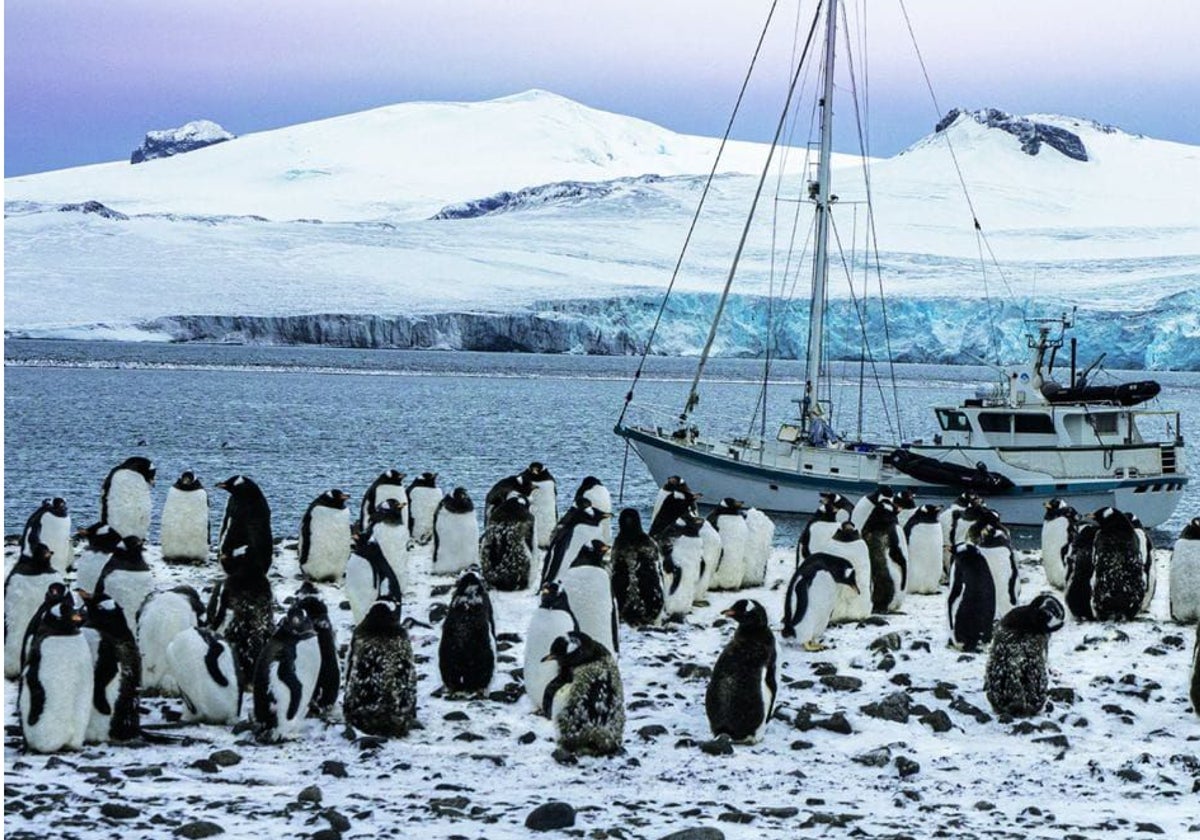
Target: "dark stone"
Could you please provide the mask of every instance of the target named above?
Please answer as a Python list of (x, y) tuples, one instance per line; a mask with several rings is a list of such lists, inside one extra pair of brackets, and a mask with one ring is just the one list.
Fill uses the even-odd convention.
[(86, 214), (93, 214), (111, 220), (128, 220), (128, 216), (112, 209), (95, 200), (91, 200), (80, 203), (69, 203), (58, 206), (59, 212), (78, 212)]
[(820, 682), (827, 687), (835, 691), (844, 691), (851, 692), (860, 690), (864, 681), (853, 676), (834, 675), (820, 677)]
[(1062, 734), (1033, 739), (1033, 743), (1044, 743), (1053, 746), (1065, 749), (1069, 748), (1069, 741), (1066, 736)]
[(814, 721), (815, 726), (839, 734), (847, 735), (852, 734), (853, 729), (850, 723), (842, 712), (836, 712), (830, 718), (820, 721)]
[(577, 765), (578, 759), (574, 753), (562, 748), (556, 748), (551, 755), (554, 761), (561, 765), (568, 766)]
[(974, 809), (981, 811), (990, 811), (995, 809), (995, 805), (989, 801), (983, 800), (975, 802)]
[(575, 824), (576, 812), (574, 808), (567, 803), (559, 801), (552, 801), (539, 806), (529, 813), (525, 821), (525, 827), (535, 831), (544, 831), (570, 827)]
[(991, 715), (967, 701), (962, 696), (957, 696), (950, 704), (950, 708), (957, 712), (974, 717), (978, 723), (989, 723), (992, 719)]
[(453, 722), (465, 722), (471, 720), (467, 713), (460, 710), (455, 710), (445, 714), (442, 720)]
[(895, 764), (900, 778), (905, 778), (914, 775), (920, 771), (920, 767), (919, 763), (904, 756), (898, 756), (895, 760)]
[(881, 657), (877, 665), (877, 670), (888, 671), (892, 670), (896, 664), (896, 658), (889, 653)]
[(1124, 780), (1131, 782), (1140, 782), (1144, 777), (1142, 773), (1132, 768), (1123, 768), (1116, 771), (1115, 775)]
[(332, 829), (339, 832), (345, 832), (351, 830), (351, 823), (349, 819), (334, 809), (330, 808), (323, 812), (324, 818), (329, 822)]
[(321, 789), (316, 784), (303, 788), (297, 796), (297, 800), (301, 802), (307, 802), (317, 804), (321, 802), (323, 797)]
[(101, 805), (101, 815), (114, 819), (130, 819), (138, 816), (142, 813), (140, 810), (131, 806), (119, 803), (107, 802)]
[(860, 710), (865, 714), (874, 718), (887, 720), (899, 723), (907, 723), (910, 716), (912, 699), (906, 692), (898, 691), (890, 694), (881, 701), (863, 706)]
[(348, 774), (344, 763), (339, 761), (331, 760), (327, 760), (322, 763), (320, 767), (322, 774), (332, 776), (336, 778), (347, 778)]
[(952, 721), (944, 710), (939, 709), (919, 718), (920, 723), (927, 725), (937, 733), (942, 733), (950, 731), (953, 727)]
[(720, 756), (733, 755), (734, 751), (731, 741), (727, 736), (721, 736), (715, 739), (701, 742), (699, 745), (700, 750), (709, 755)]
[[(1019, 140), (1022, 151), (1031, 156), (1037, 155), (1044, 143), (1069, 158), (1082, 162), (1088, 161), (1088, 155), (1083, 141), (1077, 134), (1062, 128), (1012, 115), (998, 109), (990, 108), (967, 112), (954, 108), (936, 124), (935, 132), (942, 132), (964, 115), (982, 125), (1009, 133)], [(1115, 129), (1110, 126), (1092, 123), (1094, 129), (1111, 134)]]
[(652, 740), (657, 737), (668, 734), (667, 728), (659, 724), (653, 724), (644, 726), (637, 730), (637, 734), (645, 740)]
[(218, 824), (213, 822), (202, 820), (197, 820), (183, 825), (176, 829), (174, 833), (180, 837), (186, 838), (186, 840), (197, 840), (218, 835), (224, 833), (224, 829)]
[(739, 811), (728, 811), (719, 814), (717, 818), (719, 821), (737, 824), (749, 824), (755, 819), (755, 815), (750, 813)]
[(760, 809), (760, 812), (763, 816), (780, 819), (789, 819), (798, 815), (800, 809), (793, 806), (787, 806), (783, 807), (768, 807)]
[(242, 756), (233, 750), (227, 749), (223, 749), (212, 753), (209, 757), (212, 762), (222, 767), (230, 767), (239, 764), (242, 760)]
[(441, 602), (436, 602), (430, 605), (428, 612), (428, 617), (429, 623), (434, 624), (442, 622), (449, 610), (448, 604)]
[(791, 750), (799, 750), (810, 749), (814, 746), (812, 742), (801, 740), (795, 740), (790, 745)]
[(518, 742), (524, 745), (532, 744), (537, 738), (536, 733), (529, 731), (518, 737)]
[(1161, 834), (1165, 834), (1165, 831), (1157, 825), (1153, 823), (1136, 823), (1136, 831), (1144, 833)]
[(135, 164), (185, 153), (233, 139), (235, 137), (215, 123), (201, 119), (176, 128), (147, 132), (141, 145), (131, 153), (130, 163)]
[(1048, 690), (1048, 697), (1055, 702), (1067, 705), (1071, 705), (1078, 701), (1075, 691), (1071, 688), (1067, 687), (1056, 687)]
[(676, 675), (681, 679), (687, 680), (696, 679), (708, 680), (712, 674), (712, 668), (708, 666), (689, 662), (678, 665), (676, 669)]
[(852, 757), (852, 761), (866, 766), (875, 767), (882, 767), (887, 765), (891, 760), (891, 749), (885, 746), (880, 747)]
[(309, 835), (309, 840), (342, 840), (342, 833), (332, 828), (322, 828)]
[(467, 731), (466, 732), (462, 732), (456, 735), (453, 740), (457, 741), (472, 742), (480, 741), (485, 739), (484, 736)]
[(220, 768), (215, 762), (209, 759), (198, 759), (190, 763), (190, 766), (204, 773), (215, 773), (219, 772)]
[(813, 674), (819, 677), (832, 676), (837, 673), (837, 666), (830, 662), (817, 662), (812, 665)]
[(890, 632), (877, 638), (868, 645), (868, 649), (874, 651), (897, 651), (901, 648), (902, 642), (900, 634), (896, 632)]
[(725, 834), (717, 828), (707, 827), (696, 827), (694, 828), (689, 828), (674, 832), (659, 839), (661, 840), (724, 840)]

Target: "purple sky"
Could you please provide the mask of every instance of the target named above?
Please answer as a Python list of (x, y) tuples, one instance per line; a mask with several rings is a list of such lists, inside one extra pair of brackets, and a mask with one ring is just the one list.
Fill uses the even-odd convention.
[[(210, 118), (238, 135), (414, 99), (479, 100), (542, 87), (599, 108), (641, 117), (678, 131), (713, 135), (721, 133), (769, 4), (766, 0), (507, 0), (500, 2), (373, 0), (254, 2), (243, 0), (103, 0), (7, 0), (4, 9), (5, 176), (127, 158), (147, 130), (172, 127), (197, 118)], [(942, 109), (993, 106), (1017, 113), (1061, 113), (1116, 124), (1129, 131), (1200, 145), (1200, 120), (1194, 111), (1200, 86), (1200, 3), (1195, 0), (905, 0)], [(897, 4), (870, 0), (871, 152), (893, 154), (930, 131), (938, 118), (919, 73)], [(764, 140), (773, 126), (781, 82), (757, 87), (738, 137)], [(780, 14), (795, 23), (795, 3), (782, 2)], [(838, 147), (852, 151), (856, 145), (849, 134), (839, 137)], [(808, 21), (814, 0), (804, 0), (800, 13)], [(764, 60), (786, 55), (782, 45)]]

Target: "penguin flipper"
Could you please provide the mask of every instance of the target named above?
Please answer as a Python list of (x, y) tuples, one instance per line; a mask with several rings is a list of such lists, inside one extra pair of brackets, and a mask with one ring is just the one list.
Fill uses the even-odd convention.
[(46, 696), (45, 688), (39, 679), (41, 663), (41, 646), (36, 639), (34, 645), (31, 650), (27, 668), (23, 673), (23, 678), (20, 682), (23, 687), (29, 691), (30, 701), (30, 709), (27, 723), (32, 726), (38, 723), (45, 708)]
[(202, 630), (202, 636), (207, 644), (207, 648), (204, 659), (206, 670), (213, 682), (222, 688), (228, 686), (228, 680), (220, 668), (219, 661), (223, 649), (218, 639), (210, 632)]

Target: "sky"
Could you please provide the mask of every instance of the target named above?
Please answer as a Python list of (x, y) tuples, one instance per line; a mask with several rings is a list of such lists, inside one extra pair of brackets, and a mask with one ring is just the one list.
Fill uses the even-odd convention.
[[(411, 100), (476, 101), (541, 87), (600, 109), (641, 117), (682, 133), (717, 135), (723, 132), (771, 0), (492, 0), (360, 0), (271, 2), (163, 0), (6, 0), (4, 8), (4, 176), (128, 158), (147, 132), (205, 117), (240, 135)], [(871, 154), (892, 155), (931, 131), (941, 113), (955, 106), (1085, 117), (1150, 136), (1200, 145), (1200, 122), (1194, 108), (1200, 84), (1200, 4), (1193, 0), (1158, 0), (1134, 5), (1122, 0), (904, 0), (936, 97), (936, 108), (922, 76), (898, 1), (870, 0), (867, 25)], [(745, 109), (733, 132), (739, 139), (768, 140), (774, 126), (797, 20), (806, 30), (815, 0), (779, 3), (775, 36), (763, 50), (763, 80), (750, 89)], [(847, 127), (834, 141), (840, 151), (857, 151), (857, 140)], [(854, 17), (866, 0), (850, 0)]]

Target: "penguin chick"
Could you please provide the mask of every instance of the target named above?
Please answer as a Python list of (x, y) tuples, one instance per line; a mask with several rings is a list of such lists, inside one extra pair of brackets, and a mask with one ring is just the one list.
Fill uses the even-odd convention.
[(625, 719), (623, 687), (617, 664), (607, 649), (585, 633), (572, 632), (555, 639), (545, 659), (555, 661), (559, 667), (559, 675), (547, 690), (550, 707), (547, 714), (554, 722), (558, 735), (557, 742), (560, 748), (575, 753), (594, 755), (612, 755), (622, 750)]
[(1065, 615), (1063, 605), (1052, 595), (1045, 593), (1034, 598), (1029, 604), (1013, 608), (1001, 620), (993, 639), (987, 663), (984, 690), (994, 710), (999, 714), (1028, 717), (1039, 713), (1046, 704), (1048, 683), (1047, 656), (1049, 635), (1063, 627)]

